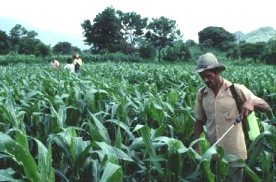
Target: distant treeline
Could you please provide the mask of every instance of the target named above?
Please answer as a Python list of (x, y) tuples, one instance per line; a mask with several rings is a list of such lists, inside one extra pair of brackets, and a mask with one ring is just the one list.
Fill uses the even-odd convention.
[[(138, 14), (134, 12), (123, 12), (112, 7), (108, 7), (96, 16), (92, 21), (86, 20), (81, 24), (85, 38), (84, 42), (88, 45), (91, 46), (89, 50), (81, 50), (77, 47), (73, 46), (68, 42), (59, 42), (52, 47), (44, 44), (42, 41), (36, 38), (37, 34), (34, 30), (29, 31), (21, 25), (17, 24), (10, 31), (8, 36), (5, 32), (0, 30), (0, 55), (8, 55), (4, 58), (2, 57), (0, 61), (4, 64), (5, 61), (10, 62), (17, 62), (23, 59), (23, 62), (35, 62), (39, 60), (34, 57), (41, 58), (50, 59), (59, 55), (70, 55), (77, 53), (87, 55), (91, 54), (94, 60), (113, 60), (114, 57), (122, 60), (137, 61), (143, 60), (162, 61), (172, 62), (177, 61), (187, 61), (197, 59), (198, 54), (214, 50), (226, 55), (227, 58), (242, 60), (246, 59), (250, 59), (268, 64), (276, 64), (276, 40), (272, 39), (267, 42), (250, 43), (237, 41), (235, 35), (220, 27), (207, 27), (198, 32), (199, 40), (198, 44), (192, 40), (188, 40), (184, 41), (181, 32), (177, 27), (176, 21), (164, 17), (149, 19), (143, 18)], [(31, 55), (31, 57), (19, 57), (15, 55)], [(109, 56), (105, 55), (112, 54)]]

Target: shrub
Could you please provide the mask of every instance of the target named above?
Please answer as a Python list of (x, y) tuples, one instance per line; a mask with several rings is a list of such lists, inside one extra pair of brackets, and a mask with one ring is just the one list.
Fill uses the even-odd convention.
[(191, 54), (189, 49), (185, 44), (183, 41), (177, 41), (171, 46), (169, 46), (163, 49), (161, 53), (162, 57), (163, 60), (168, 61), (187, 61), (191, 59)]
[(276, 65), (276, 50), (274, 50), (264, 55), (262, 59), (264, 62), (264, 63), (269, 64)]
[(156, 50), (153, 45), (149, 44), (147, 44), (142, 46), (141, 46), (139, 50), (139, 54), (141, 58), (148, 59), (154, 58), (157, 54)]

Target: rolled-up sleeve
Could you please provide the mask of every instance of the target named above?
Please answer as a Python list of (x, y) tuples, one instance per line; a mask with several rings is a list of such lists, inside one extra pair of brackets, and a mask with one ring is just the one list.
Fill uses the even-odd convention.
[(251, 92), (248, 88), (241, 84), (237, 84), (238, 88), (238, 92), (239, 92), (241, 93), (237, 93), (242, 96), (242, 99), (243, 101), (252, 99), (253, 100), (264, 100), (260, 98), (255, 95), (253, 95), (255, 94)]

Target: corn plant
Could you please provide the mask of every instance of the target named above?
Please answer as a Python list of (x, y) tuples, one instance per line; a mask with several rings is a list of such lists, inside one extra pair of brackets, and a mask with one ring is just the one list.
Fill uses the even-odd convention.
[[(123, 63), (102, 62), (104, 63), (86, 64), (78, 74), (72, 74), (63, 69), (54, 70), (45, 64), (28, 65), (24, 64), (1, 67), (0, 104), (0, 181), (93, 181), (97, 182), (112, 181), (216, 181), (223, 181), (228, 169), (228, 161), (235, 160), (230, 156), (225, 155), (222, 149), (218, 147), (211, 148), (204, 136), (196, 140), (192, 138), (193, 129), (195, 120), (193, 111), (194, 103), (197, 91), (203, 84), (198, 75), (193, 71), (195, 66), (187, 64)], [(271, 112), (263, 114), (257, 112), (262, 133), (254, 142), (248, 143), (249, 155), (248, 161), (242, 161), (245, 166), (246, 178), (250, 181), (275, 181), (275, 105), (275, 68), (267, 66), (254, 67), (250, 66), (245, 67), (229, 65), (223, 76), (230, 81), (244, 84), (257, 95), (267, 100), (272, 108)], [(195, 144), (199, 144), (202, 149), (198, 154), (193, 148)], [(218, 159), (213, 165), (212, 155), (217, 155)]]

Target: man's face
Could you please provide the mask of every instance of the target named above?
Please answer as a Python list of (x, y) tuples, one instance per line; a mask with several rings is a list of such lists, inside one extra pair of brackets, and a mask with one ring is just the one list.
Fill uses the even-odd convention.
[(219, 76), (218, 72), (213, 72), (209, 70), (206, 70), (204, 71), (200, 73), (199, 73), (202, 79), (207, 86), (207, 87), (212, 88), (216, 88), (214, 87), (218, 84), (219, 80)]

